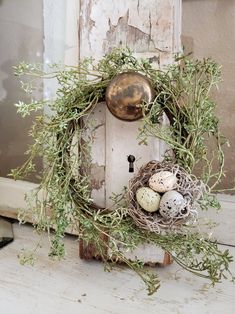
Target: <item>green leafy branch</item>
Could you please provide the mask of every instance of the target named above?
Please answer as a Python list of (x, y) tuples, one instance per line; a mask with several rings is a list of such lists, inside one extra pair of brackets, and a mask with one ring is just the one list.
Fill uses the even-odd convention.
[[(137, 228), (127, 214), (128, 202), (125, 189), (122, 195), (113, 195), (113, 210), (97, 208), (91, 197), (91, 175), (90, 177), (92, 135), (88, 135), (91, 128), (89, 117), (92, 111), (104, 99), (106, 86), (114, 76), (125, 71), (137, 71), (147, 76), (152, 83), (156, 96), (151, 106), (143, 103), (144, 116), (138, 137), (142, 144), (146, 144), (148, 137), (163, 139), (175, 153), (164, 157), (172, 160), (191, 172), (202, 162), (204, 167), (200, 178), (208, 185), (212, 179), (211, 189), (223, 178), (224, 155), (222, 147), (226, 142), (219, 132), (218, 120), (214, 114), (215, 103), (209, 98), (209, 92), (219, 81), (220, 69), (216, 63), (209, 59), (201, 61), (183, 58), (180, 62), (170, 66), (166, 72), (154, 69), (149, 60), (137, 60), (129, 49), (123, 50), (116, 49), (105, 57), (96, 65), (91, 58), (83, 60), (77, 67), (68, 67), (60, 65), (51, 65), (47, 74), (39, 64), (30, 65), (24, 62), (15, 68), (15, 74), (20, 77), (22, 88), (31, 95), (37, 78), (57, 79), (59, 86), (56, 99), (34, 101), (30, 103), (19, 102), (16, 106), (19, 113), (24, 117), (34, 112), (38, 113), (30, 132), (33, 142), (26, 153), (28, 158), (23, 166), (12, 171), (11, 175), (16, 179), (23, 178), (35, 171), (35, 158), (39, 156), (44, 159), (44, 168), (40, 174), (41, 182), (38, 189), (27, 198), (36, 229), (40, 233), (44, 231), (48, 232), (51, 246), (49, 256), (63, 258), (65, 254), (63, 238), (68, 227), (77, 231), (79, 238), (87, 243), (91, 242), (95, 244), (99, 254), (108, 266), (118, 262), (123, 262), (136, 272), (144, 282), (150, 294), (154, 293), (159, 287), (159, 280), (154, 272), (149, 272), (142, 261), (125, 258), (125, 251), (132, 251), (142, 243), (152, 243), (170, 253), (178, 264), (188, 270), (211, 280), (213, 284), (230, 275), (229, 263), (233, 260), (228, 251), (222, 252), (213, 241), (186, 226), (178, 233), (170, 230), (163, 234), (155, 234)], [(206, 209), (210, 206), (218, 208), (219, 204), (209, 190), (201, 201), (201, 208)], [(212, 157), (208, 155), (207, 140), (214, 138), (217, 146)], [(160, 126), (162, 113), (167, 114), (171, 124)], [(22, 262), (33, 261), (32, 254), (27, 257), (21, 256)], [(218, 171), (214, 171), (214, 159), (220, 164)], [(47, 106), (52, 114), (47, 115), (42, 111)], [(26, 214), (21, 212), (20, 221), (24, 221)], [(23, 82), (26, 74), (27, 81)]]

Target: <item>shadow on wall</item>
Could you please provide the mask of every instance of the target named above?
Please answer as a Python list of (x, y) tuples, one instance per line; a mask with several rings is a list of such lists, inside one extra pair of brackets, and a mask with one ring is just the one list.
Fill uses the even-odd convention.
[(24, 94), (20, 91), (20, 87), (19, 82), (13, 75), (9, 74), (9, 69), (13, 74), (12, 65), (18, 64), (18, 60), (14, 60), (9, 60), (3, 63), (0, 68), (1, 72), (7, 73), (8, 75), (1, 83), (5, 96), (0, 102), (0, 128), (1, 132), (0, 143), (0, 176), (7, 176), (12, 168), (17, 167), (23, 163), (25, 159), (24, 152), (27, 148), (29, 141), (26, 137), (31, 124), (32, 124), (32, 118), (30, 117), (23, 119), (17, 114), (16, 109), (14, 105), (18, 99), (26, 100)]
[(225, 166), (226, 176), (223, 180), (220, 188), (230, 188), (234, 186), (235, 168), (234, 158), (235, 150), (235, 126), (234, 122), (235, 116), (235, 93), (234, 89), (235, 83), (235, 56), (234, 52), (235, 48), (235, 0), (229, 0), (223, 1), (219, 0), (183, 0), (182, 39), (183, 44), (186, 53), (193, 52), (193, 57), (200, 59), (204, 57), (211, 57), (222, 65), (222, 82), (219, 84), (218, 89), (213, 91), (213, 98), (217, 104), (217, 115), (220, 120), (221, 131), (229, 140), (231, 147), (225, 147)]
[[(11, 169), (21, 166), (26, 159), (25, 152), (32, 140), (28, 137), (28, 132), (33, 120), (31, 116), (23, 119), (16, 111), (14, 104), (20, 100), (24, 101), (28, 101), (29, 99), (21, 89), (19, 80), (14, 75), (13, 66), (24, 60), (31, 62), (42, 62), (42, 51), (43, 47), (42, 42), (42, 31), (19, 23), (13, 23), (10, 21), (4, 21), (3, 18), (0, 22), (0, 32), (1, 40), (0, 53), (1, 57), (0, 66), (0, 132), (0, 176), (6, 177), (10, 173)], [(36, 162), (37, 170), (42, 169), (42, 162), (39, 158)], [(34, 175), (28, 178), (31, 181), (37, 181)], [(36, 97), (42, 97), (42, 88), (41, 91)]]
[[(0, 102), (0, 128), (1, 132), (0, 141), (0, 176), (4, 177), (8, 175), (12, 168), (16, 168), (23, 164), (26, 158), (25, 153), (31, 142), (30, 138), (28, 136), (28, 132), (32, 124), (33, 116), (26, 117), (23, 119), (16, 111), (15, 103), (19, 100), (27, 101), (28, 99), (20, 88), (20, 84), (16, 76), (14, 77), (12, 66), (18, 64), (20, 60), (12, 59), (5, 62), (1, 65), (0, 70), (6, 73), (8, 72), (8, 76), (1, 83), (3, 90), (4, 88), (5, 97)], [(36, 162), (38, 171), (42, 166), (42, 161), (38, 158)], [(35, 181), (34, 176), (31, 176), (28, 180)], [(12, 73), (9, 74), (9, 69)]]

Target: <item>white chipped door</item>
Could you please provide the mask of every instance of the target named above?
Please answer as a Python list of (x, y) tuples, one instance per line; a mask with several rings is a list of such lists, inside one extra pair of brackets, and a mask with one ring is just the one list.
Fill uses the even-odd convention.
[[(79, 45), (79, 54), (80, 58), (91, 56), (98, 60), (106, 53), (115, 47), (130, 47), (134, 52), (137, 57), (146, 58), (152, 58), (156, 66), (162, 68), (173, 61), (173, 53), (178, 52), (180, 45), (181, 5), (181, 0), (144, 0), (140, 1), (136, 0), (118, 1), (94, 0), (80, 0), (79, 33), (80, 44)], [(111, 206), (110, 196), (112, 192), (117, 193), (121, 192), (122, 188), (127, 185), (129, 180), (143, 164), (153, 159), (160, 159), (164, 149), (164, 144), (157, 140), (149, 140), (148, 146), (139, 145), (137, 139), (138, 129), (140, 125), (140, 121), (131, 122), (121, 121), (114, 117), (107, 109), (105, 103), (98, 105), (93, 115), (98, 126), (92, 151), (92, 156), (93, 196), (96, 203), (102, 206)], [(134, 174), (129, 172), (127, 157), (130, 154), (135, 156), (136, 160)]]

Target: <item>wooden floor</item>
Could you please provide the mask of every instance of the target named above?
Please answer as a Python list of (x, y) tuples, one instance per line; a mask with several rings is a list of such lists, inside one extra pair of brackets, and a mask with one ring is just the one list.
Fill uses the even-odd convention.
[[(124, 314), (166, 314), (176, 313), (185, 314), (231, 314), (235, 313), (235, 285), (230, 282), (219, 283), (215, 288), (210, 288), (206, 280), (192, 275), (181, 269), (175, 264), (158, 271), (162, 284), (158, 293), (150, 297), (146, 293), (144, 286), (137, 276), (127, 269), (114, 270), (110, 273), (104, 272), (102, 263), (96, 262), (85, 262), (78, 259), (78, 244), (73, 236), (67, 236), (66, 241), (67, 253), (66, 260), (59, 262), (49, 260), (47, 256), (48, 247), (46, 238), (43, 239), (43, 248), (40, 249), (35, 266), (21, 266), (16, 256), (22, 248), (32, 248), (37, 238), (31, 226), (19, 226), (15, 222), (14, 227), (15, 241), (0, 251), (0, 314), (70, 314), (74, 313), (83, 314), (103, 314), (107, 313)], [(235, 248), (230, 248), (232, 252), (235, 256)], [(235, 264), (233, 264), (233, 271), (235, 274)]]

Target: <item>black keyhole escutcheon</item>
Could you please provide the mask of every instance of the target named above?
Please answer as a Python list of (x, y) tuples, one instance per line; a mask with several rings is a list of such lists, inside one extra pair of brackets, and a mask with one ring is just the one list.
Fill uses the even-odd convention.
[(134, 172), (134, 166), (135, 156), (131, 155), (130, 154), (127, 158), (127, 159), (129, 163), (129, 172)]

